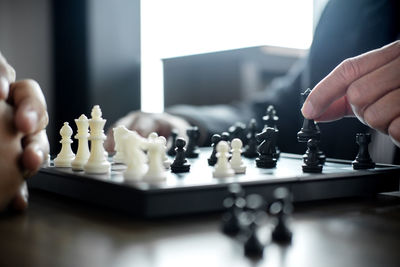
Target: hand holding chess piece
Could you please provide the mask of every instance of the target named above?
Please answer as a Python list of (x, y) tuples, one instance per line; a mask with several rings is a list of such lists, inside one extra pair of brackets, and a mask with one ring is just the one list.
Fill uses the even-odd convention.
[(339, 65), (319, 83), (315, 87), (307, 98), (302, 108), (303, 115), (308, 119), (313, 119), (319, 121), (331, 121), (340, 119), (344, 117), (354, 116), (367, 125), (383, 133), (388, 134), (396, 145), (400, 147), (400, 114), (399, 110), (400, 96), (400, 77), (399, 73), (400, 65), (400, 41), (398, 40), (383, 47), (346, 60)]

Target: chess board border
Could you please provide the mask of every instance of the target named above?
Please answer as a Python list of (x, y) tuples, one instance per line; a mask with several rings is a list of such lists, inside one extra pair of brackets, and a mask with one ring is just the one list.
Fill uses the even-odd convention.
[[(37, 175), (28, 180), (28, 187), (47, 191), (129, 213), (136, 216), (149, 218), (218, 211), (223, 209), (222, 202), (227, 194), (227, 185), (233, 182), (225, 182), (188, 187), (165, 188), (150, 186), (144, 189), (122, 183), (117, 183), (102, 179), (96, 179), (87, 175), (78, 175), (71, 173), (60, 172), (55, 168), (42, 168)], [(395, 191), (399, 189), (400, 166), (383, 164), (377, 164), (376, 169), (333, 173), (312, 174), (302, 178), (277, 180), (262, 180), (240, 181), (247, 194), (257, 193), (263, 196), (267, 201), (271, 200), (272, 193), (277, 187), (286, 186), (292, 193), (294, 202), (312, 201), (314, 200), (360, 196), (373, 196), (381, 192)], [(351, 161), (332, 159), (327, 159), (327, 162), (338, 163), (351, 166)], [(301, 160), (301, 156), (283, 153), (281, 157)]]

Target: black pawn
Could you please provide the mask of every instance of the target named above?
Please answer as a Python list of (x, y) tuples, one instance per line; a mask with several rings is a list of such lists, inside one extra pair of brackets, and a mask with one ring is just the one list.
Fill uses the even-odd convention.
[[(320, 140), (320, 131), (318, 125), (315, 124), (314, 120), (310, 120), (305, 118), (303, 122), (303, 125), (301, 129), (297, 134), (297, 136), (298, 142), (302, 142), (303, 143), (308, 142), (309, 138), (310, 139)], [(310, 94), (311, 90), (308, 88), (305, 92), (301, 94), (303, 98), (303, 101), (305, 101), (309, 94)]]
[(221, 135), (221, 141), (225, 141), (229, 143), (230, 143), (230, 134), (227, 132), (222, 132)]
[(275, 226), (272, 232), (272, 239), (276, 242), (286, 244), (291, 242), (292, 238), (292, 233), (287, 224), (287, 217), (292, 213), (293, 207), (291, 201), (291, 197), (288, 190), (284, 187), (280, 187), (274, 191), (274, 195), (275, 201), (271, 204), (270, 209), (270, 213), (276, 216), (277, 221)]
[(186, 150), (186, 157), (189, 158), (197, 158), (199, 155), (198, 143), (200, 136), (200, 132), (197, 126), (194, 126), (186, 130), (186, 132), (188, 137), (189, 138), (188, 143)]
[(214, 134), (211, 139), (212, 144), (211, 145), (213, 149), (212, 148), (212, 152), (209, 158), (208, 159), (208, 163), (210, 166), (214, 166), (215, 165), (217, 161), (217, 157), (216, 156), (217, 152), (216, 148), (217, 144), (221, 141), (221, 136), (218, 134)]
[(251, 119), (248, 127), (248, 133), (246, 137), (247, 141), (247, 145), (244, 148), (243, 156), (247, 158), (255, 158), (258, 156), (257, 149), (258, 143), (256, 138), (256, 134), (257, 128), (256, 121), (253, 117), (253, 119)]
[(175, 156), (176, 154), (175, 150), (176, 146), (176, 140), (178, 135), (178, 131), (175, 129), (173, 130), (172, 131), (170, 137), (171, 142), (171, 146), (169, 150), (167, 152), (168, 155), (171, 156)]
[(242, 229), (241, 222), (240, 224), (239, 217), (243, 211), (244, 206), (245, 208), (246, 202), (244, 198), (243, 199), (244, 193), (242, 187), (238, 184), (231, 184), (228, 188), (229, 193), (228, 197), (224, 199), (223, 204), (224, 208), (228, 211), (223, 214), (222, 220), (222, 230), (226, 235), (234, 236), (238, 234)]
[(318, 173), (322, 172), (323, 167), (320, 161), (318, 154), (318, 141), (313, 139), (311, 139), (307, 142), (307, 146), (308, 148), (306, 153), (307, 157), (304, 159), (304, 163), (302, 166), (303, 172), (310, 173)]
[(264, 249), (264, 246), (260, 241), (257, 235), (257, 226), (256, 219), (254, 214), (251, 214), (250, 217), (251, 222), (248, 228), (249, 230), (249, 235), (247, 240), (245, 241), (244, 246), (244, 252), (246, 256), (253, 257), (262, 257)]
[(182, 138), (177, 138), (176, 141), (176, 147), (175, 152), (176, 150), (176, 155), (174, 160), (170, 167), (171, 168), (171, 172), (176, 173), (190, 172), (190, 163), (188, 163), (185, 157), (185, 149), (186, 141)]
[(278, 131), (273, 128), (267, 127), (267, 128), (263, 130), (264, 131), (256, 135), (257, 140), (260, 144), (257, 148), (259, 155), (256, 159), (256, 166), (259, 168), (272, 168), (276, 167), (276, 161), (277, 163), (276, 154), (276, 149), (275, 151), (276, 144), (277, 132)]
[(371, 141), (371, 135), (368, 133), (360, 133), (356, 134), (356, 142), (359, 146), (359, 150), (355, 160), (352, 162), (353, 166), (353, 169), (357, 170), (360, 169), (370, 169), (375, 168), (375, 164), (372, 160), (369, 153), (368, 146)]

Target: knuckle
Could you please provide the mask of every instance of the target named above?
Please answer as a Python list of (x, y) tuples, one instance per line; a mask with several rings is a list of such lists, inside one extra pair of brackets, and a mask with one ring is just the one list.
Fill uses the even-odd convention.
[(388, 134), (394, 139), (399, 142), (400, 142), (400, 120), (398, 119), (394, 121), (389, 125), (388, 132)]
[(371, 127), (375, 129), (377, 129), (381, 131), (386, 132), (386, 128), (383, 123), (384, 123), (384, 120), (380, 118), (379, 113), (376, 109), (371, 107), (372, 108), (367, 108), (364, 113), (364, 121)]
[(362, 92), (363, 90), (363, 86), (358, 81), (354, 81), (356, 82), (351, 83), (349, 87), (348, 86), (347, 94), (346, 92), (348, 102), (353, 105), (359, 108), (363, 105), (363, 96)]
[(339, 75), (342, 79), (346, 81), (348, 80), (352, 80), (356, 79), (359, 75), (360, 72), (359, 67), (355, 59), (353, 58), (349, 58), (345, 60), (339, 65), (338, 70)]

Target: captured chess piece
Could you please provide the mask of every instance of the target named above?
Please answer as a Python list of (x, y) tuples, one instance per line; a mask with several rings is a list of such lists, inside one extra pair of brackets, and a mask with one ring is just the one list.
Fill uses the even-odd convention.
[(87, 162), (84, 167), (84, 172), (89, 173), (98, 174), (109, 173), (111, 169), (111, 165), (106, 158), (103, 144), (106, 137), (104, 133), (104, 127), (106, 120), (101, 117), (102, 113), (100, 107), (97, 105), (95, 105), (92, 110), (91, 115), (91, 119), (89, 119), (90, 134), (89, 139), (91, 143), (91, 151), (90, 156)]
[(375, 164), (372, 160), (369, 153), (368, 146), (371, 141), (371, 135), (368, 133), (357, 133), (356, 136), (356, 142), (359, 146), (359, 150), (355, 160), (353, 162), (352, 161), (353, 169), (357, 170), (362, 169), (371, 169), (375, 168)]
[(275, 156), (276, 156), (275, 146), (276, 144), (277, 132), (278, 131), (273, 128), (267, 127), (260, 133), (255, 136), (260, 144), (257, 148), (259, 155), (256, 160), (256, 166), (259, 168), (272, 168), (276, 167), (277, 160)]
[(71, 148), (71, 144), (74, 142), (70, 139), (73, 133), (72, 128), (70, 127), (68, 122), (64, 122), (64, 123), (60, 131), (60, 134), (62, 138), (60, 142), (62, 145), (61, 151), (60, 152), (54, 160), (54, 163), (56, 167), (71, 167), (71, 162), (74, 160), (75, 156)]
[(213, 173), (213, 177), (218, 178), (225, 178), (229, 177), (234, 176), (235, 173), (231, 166), (229, 162), (229, 146), (227, 142), (225, 141), (220, 141), (217, 145), (217, 155), (216, 153), (217, 158), (217, 162), (214, 169)]
[(175, 143), (178, 136), (178, 130), (174, 129), (171, 132), (170, 138), (171, 142), (171, 146), (168, 151), (167, 154), (170, 156), (175, 156), (176, 154), (175, 150), (176, 146), (176, 143)]
[(244, 192), (242, 188), (239, 184), (232, 184), (228, 186), (228, 190), (229, 194), (228, 197), (223, 200), (223, 205), (226, 211), (223, 215), (222, 220), (222, 230), (225, 234), (233, 236), (237, 235), (242, 229), (239, 219), (239, 217), (243, 211), (246, 204), (244, 197)]
[(243, 145), (241, 140), (238, 138), (236, 138), (232, 140), (231, 145), (232, 149), (231, 152), (232, 156), (230, 160), (230, 163), (232, 168), (236, 174), (242, 174), (246, 172), (246, 166), (243, 162), (242, 157), (241, 159), (242, 145)]
[(172, 172), (174, 173), (178, 173), (189, 172), (190, 170), (190, 164), (187, 160), (185, 156), (185, 148), (186, 142), (184, 138), (177, 138), (175, 143), (176, 145), (175, 153), (176, 155), (174, 160), (170, 167)]
[(257, 233), (259, 221), (259, 216), (262, 212), (262, 209), (264, 205), (264, 200), (260, 195), (252, 194), (246, 197), (246, 211), (245, 216), (241, 217), (246, 221), (243, 224), (247, 226), (247, 238), (244, 244), (244, 252), (246, 256), (253, 257), (263, 257), (264, 245), (260, 241)]
[(89, 132), (88, 131), (89, 128), (88, 119), (85, 115), (82, 114), (78, 119), (74, 119), (77, 127), (77, 133), (74, 138), (78, 140), (78, 146), (77, 153), (74, 160), (72, 161), (71, 165), (72, 169), (78, 171), (82, 171), (90, 156), (90, 153), (88, 143)]
[(274, 202), (270, 206), (269, 210), (271, 214), (276, 216), (276, 223), (274, 228), (272, 232), (272, 239), (276, 242), (286, 244), (291, 242), (292, 238), (292, 233), (288, 226), (287, 217), (293, 212), (293, 207), (291, 201), (291, 196), (287, 188), (281, 187), (274, 190)]
[(212, 152), (209, 158), (208, 159), (208, 165), (213, 166), (216, 164), (217, 160), (216, 153), (217, 153), (216, 149), (217, 145), (221, 140), (221, 136), (218, 134), (214, 134), (211, 138), (211, 142)]
[[(298, 142), (307, 143), (309, 139), (320, 140), (320, 130), (317, 124), (315, 124), (314, 120), (310, 120), (305, 118), (303, 122), (303, 125), (301, 129), (297, 134), (297, 136)], [(303, 102), (307, 99), (308, 95), (312, 92), (309, 88), (301, 94), (303, 99)]]
[(305, 158), (304, 159), (304, 163), (302, 166), (303, 172), (310, 173), (318, 173), (322, 172), (323, 165), (322, 165), (318, 156), (318, 147), (319, 141), (312, 139), (310, 139), (307, 143), (308, 148), (306, 153), (307, 157)]
[(194, 126), (186, 130), (186, 132), (188, 137), (188, 142), (186, 150), (186, 157), (189, 158), (196, 158), (198, 157), (200, 153), (198, 148), (198, 144), (200, 136), (200, 132), (197, 126)]
[(258, 143), (256, 137), (257, 132), (256, 134), (257, 128), (256, 121), (253, 117), (253, 119), (251, 119), (248, 127), (248, 132), (246, 137), (247, 141), (247, 143), (244, 149), (243, 156), (247, 158), (256, 158), (258, 155), (257, 149)]

